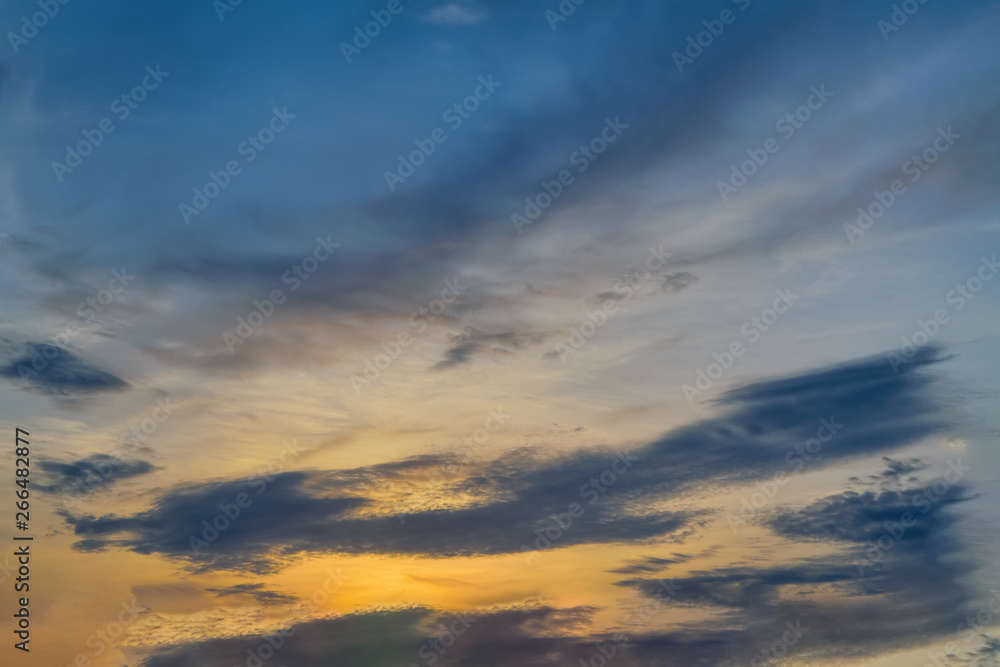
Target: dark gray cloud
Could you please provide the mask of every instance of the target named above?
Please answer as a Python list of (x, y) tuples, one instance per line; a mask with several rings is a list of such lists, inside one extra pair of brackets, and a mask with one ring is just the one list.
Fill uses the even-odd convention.
[(886, 532), (885, 522), (898, 522), (905, 512), (914, 515), (916, 523), (894, 542), (905, 547), (910, 541), (922, 542), (931, 531), (938, 526), (939, 515), (948, 505), (966, 500), (963, 486), (950, 485), (942, 479), (938, 492), (930, 486), (899, 491), (894, 490), (858, 492), (850, 491), (818, 501), (802, 512), (782, 513), (768, 521), (768, 525), (780, 535), (796, 539), (811, 539), (827, 541), (847, 541), (864, 543), (869, 540), (876, 540)]
[[(837, 93), (838, 114), (860, 100), (887, 70), (868, 67), (874, 61), (889, 67), (918, 60), (924, 49), (901, 39), (890, 53), (874, 28), (845, 55), (839, 33), (858, 34), (860, 23), (873, 26), (884, 10), (856, 0), (835, 10), (806, 3), (755, 3), (683, 73), (678, 72), (673, 56), (712, 14), (701, 7), (660, 2), (625, 6), (590, 5), (560, 27), (557, 41), (537, 5), (520, 1), (489, 8), (490, 20), (466, 32), (448, 31), (447, 40), (477, 73), (493, 71), (505, 86), (414, 178), (392, 194), (378, 181), (401, 150), (439, 121), (441, 103), (467, 91), (465, 73), (403, 106), (395, 94), (373, 101), (365, 116), (378, 120), (379, 132), (345, 122), (337, 135), (318, 118), (367, 92), (372, 80), (387, 91), (428, 71), (442, 71), (440, 49), (419, 30), (391, 46), (406, 53), (405, 68), (378, 69), (372, 59), (361, 59), (351, 71), (366, 76), (341, 80), (337, 96), (306, 95), (312, 112), (295, 122), (302, 144), (284, 143), (290, 163), (273, 153), (257, 176), (247, 175), (207, 212), (218, 224), (177, 228), (148, 223), (130, 230), (131, 243), (95, 246), (88, 240), (119, 232), (125, 215), (89, 216), (91, 189), (75, 200), (68, 187), (52, 198), (45, 189), (22, 194), (42, 219), (65, 220), (68, 228), (34, 243), (23, 258), (39, 275), (65, 289), (81, 274), (95, 275), (128, 259), (144, 279), (128, 289), (145, 296), (190, 287), (213, 291), (218, 302), (196, 314), (203, 327), (169, 331), (130, 343), (163, 359), (207, 373), (251, 361), (219, 353), (217, 330), (232, 326), (233, 314), (278, 285), (285, 270), (302, 260), (316, 236), (334, 232), (345, 248), (306, 282), (274, 318), (297, 318), (303, 310), (324, 321), (361, 314), (406, 316), (427, 303), (487, 243), (519, 260), (508, 216), (567, 164), (570, 154), (598, 134), (606, 117), (619, 117), (631, 126), (558, 200), (528, 232), (548, 224), (555, 210), (600, 199), (656, 170), (670, 187), (661, 202), (666, 210), (717, 201), (713, 183), (755, 141), (771, 132), (776, 113), (795, 107), (809, 86), (826, 80)], [(912, 147), (881, 160), (817, 202), (813, 188), (788, 189), (779, 207), (746, 226), (750, 244), (737, 233), (724, 233), (694, 261), (704, 262), (726, 254), (766, 252), (838, 227), (923, 141), (915, 129)], [(220, 151), (232, 147), (203, 141), (220, 135), (189, 118), (184, 133), (158, 137), (171, 178), (140, 203), (121, 200), (125, 212), (150, 204), (163, 219), (176, 217), (176, 193), (200, 182)], [(967, 141), (956, 148), (954, 167), (943, 163), (930, 177), (951, 176), (949, 205), (978, 206), (992, 193), (995, 145), (989, 141)], [(962, 9), (923, 7), (921, 15), (943, 32), (964, 26), (989, 4), (970, 1)], [(872, 122), (923, 124), (925, 119), (903, 118), (895, 111), (919, 106), (907, 99), (887, 101), (871, 112)], [(974, 135), (991, 136), (999, 116), (986, 98), (964, 124)], [(333, 141), (371, 157), (363, 168), (339, 166), (322, 147)], [(439, 366), (453, 367), (486, 350), (508, 347), (455, 342)], [(294, 174), (300, 187), (294, 201), (264, 196), (281, 191), (258, 186)], [(179, 9), (151, 10), (181, 33), (200, 19)], [(620, 197), (615, 210), (626, 233), (633, 224), (630, 198)], [(692, 274), (675, 272), (662, 286), (675, 290), (688, 285)], [(140, 177), (130, 169), (96, 174), (106, 182)], [(64, 79), (66, 96), (85, 101), (90, 93)], [(766, 165), (774, 175), (803, 172), (789, 162)], [(296, 21), (294, 13), (275, 13), (266, 19), (278, 27)], [(859, 132), (858, 144), (842, 148), (841, 159), (872, 143)], [(505, 57), (513, 47), (523, 54), (529, 69)], [(666, 216), (667, 231), (683, 228), (682, 216)], [(745, 72), (755, 71), (769, 85), (749, 85)], [(585, 232), (621, 236), (618, 223), (611, 232), (589, 225)], [(566, 44), (586, 44), (586, 58), (575, 48), (567, 58)], [(950, 106), (935, 122), (948, 122), (955, 115)], [(147, 193), (149, 173), (145, 180), (129, 191)], [(800, 53), (793, 68), (781, 53)], [(946, 217), (927, 206), (926, 215), (936, 221)], [(264, 354), (274, 364), (298, 361)], [(333, 168), (341, 189), (328, 188)], [(134, 305), (138, 312), (155, 316), (150, 306)], [(924, 35), (918, 25), (910, 24), (909, 35)], [(306, 80), (293, 89), (311, 91)], [(187, 44), (172, 33), (170, 44)], [(745, 115), (759, 109), (754, 123)], [(238, 231), (239, 248), (230, 242)]]
[(76, 461), (63, 462), (46, 459), (41, 459), (38, 464), (40, 470), (44, 472), (47, 479), (52, 481), (36, 486), (41, 490), (61, 493), (78, 494), (91, 492), (111, 486), (120, 480), (147, 474), (155, 469), (151, 463), (143, 460), (124, 460), (112, 455), (97, 453)]
[[(755, 565), (722, 568), (670, 580), (676, 587), (673, 603), (724, 612), (730, 630), (706, 629), (699, 632), (683, 632), (635, 644), (636, 655), (656, 662), (653, 657), (669, 643), (691, 662), (732, 660), (749, 661), (756, 652), (780, 638), (787, 623), (800, 623), (810, 630), (791, 656), (804, 660), (869, 657), (918, 644), (958, 638), (955, 628), (966, 612), (977, 608), (976, 596), (963, 579), (972, 567), (961, 556), (963, 546), (953, 529), (956, 505), (968, 499), (968, 487), (954, 475), (942, 478), (896, 490), (861, 492), (846, 491), (818, 500), (800, 509), (777, 509), (765, 525), (790, 542), (830, 542), (830, 554), (775, 566)], [(617, 582), (651, 597), (661, 588), (658, 579), (629, 579)], [(975, 648), (970, 642), (963, 650)]]
[[(614, 648), (613, 661), (624, 667), (688, 667), (697, 663), (733, 667), (788, 657), (807, 661), (870, 658), (892, 651), (955, 637), (955, 623), (974, 602), (961, 577), (968, 567), (955, 557), (961, 546), (951, 529), (954, 507), (967, 496), (961, 483), (936, 496), (925, 513), (914, 497), (924, 497), (935, 485), (924, 483), (904, 490), (861, 495), (844, 492), (817, 501), (801, 509), (779, 510), (770, 525), (789, 540), (822, 539), (843, 543), (848, 549), (776, 566), (748, 565), (720, 568), (670, 580), (635, 578), (617, 582), (651, 600), (628, 613), (617, 628), (595, 637), (583, 631), (594, 609), (534, 607), (467, 612), (454, 616), (418, 609), (354, 614), (336, 619), (306, 622), (295, 627), (277, 655), (291, 664), (320, 664), (335, 657), (339, 665), (374, 667), (426, 663), (430, 656), (440, 665), (490, 664), (499, 667), (527, 665), (574, 667), (609, 649), (618, 629), (627, 640)], [(169, 667), (194, 664), (210, 667), (228, 665), (261, 645), (262, 637), (247, 637), (203, 642), (172, 648), (151, 657), (147, 667)], [(859, 573), (852, 559), (880, 529), (873, 522), (898, 520), (907, 510), (919, 515), (910, 535), (885, 550), (879, 566)], [(957, 664), (994, 665), (1000, 643), (986, 635), (971, 636), (950, 659)], [(668, 631), (651, 630), (649, 623), (667, 608), (697, 607), (717, 613), (717, 622), (680, 623)], [(682, 553), (663, 558), (644, 558), (616, 571), (642, 575), (694, 558)], [(831, 534), (830, 521), (850, 527)], [(447, 637), (449, 627), (462, 629), (456, 637)]]
[(49, 344), (30, 342), (24, 346), (24, 351), (12, 357), (0, 369), (0, 377), (4, 377), (25, 389), (57, 397), (76, 397), (103, 392), (122, 391), (130, 386), (125, 381), (84, 361), (64, 348)]
[[(451, 556), (517, 552), (536, 541), (535, 530), (551, 526), (550, 514), (566, 513), (568, 505), (576, 500), (532, 489), (508, 500), (489, 500), (471, 508), (416, 511), (402, 515), (367, 516), (362, 512), (372, 501), (362, 497), (326, 495), (347, 493), (365, 471), (355, 471), (354, 480), (343, 474), (315, 472), (279, 473), (259, 494), (244, 482), (229, 482), (169, 492), (151, 510), (131, 517), (69, 517), (78, 536), (85, 538), (76, 546), (87, 551), (119, 545), (142, 553), (160, 553), (187, 561), (197, 569), (226, 568), (264, 572), (288, 563), (277, 556), (313, 551), (352, 553), (407, 553), (437, 556)], [(684, 512), (618, 516), (619, 508), (611, 505), (590, 510), (557, 543), (562, 546), (592, 542), (632, 541), (667, 534), (681, 528), (688, 518)], [(240, 511), (240, 516), (195, 554), (190, 538), (206, 539), (214, 533), (203, 525), (223, 513), (219, 505), (231, 506), (239, 494), (247, 493), (253, 503)]]
[[(801, 563), (783, 567), (764, 569), (749, 567), (723, 568), (702, 575), (677, 579), (673, 579), (679, 586), (673, 598), (674, 603), (696, 606), (719, 607), (738, 609), (749, 609), (772, 603), (783, 586), (793, 586), (826, 584), (850, 580), (857, 574), (849, 565), (831, 566), (824, 563)], [(650, 595), (654, 594), (660, 585), (658, 580), (650, 581), (637, 579), (619, 581), (620, 586), (635, 587)]]
[[(580, 660), (589, 660), (596, 649), (591, 641), (569, 633), (578, 628), (593, 610), (588, 608), (556, 609), (538, 606), (443, 615), (423, 608), (348, 615), (336, 619), (307, 622), (286, 630), (287, 637), (273, 659), (277, 664), (306, 665), (336, 664), (342, 667), (397, 667), (414, 664), (461, 665), (487, 665), (491, 667), (578, 667)], [(206, 641), (169, 649), (149, 658), (145, 667), (225, 667), (246, 662), (248, 650), (254, 652), (267, 641), (262, 636)], [(624, 660), (615, 662), (623, 667), (637, 667), (635, 662)]]
[(258, 583), (249, 583), (236, 585), (224, 588), (208, 588), (207, 591), (215, 594), (221, 597), (232, 597), (243, 596), (250, 597), (264, 605), (286, 604), (295, 602), (297, 597), (281, 593), (267, 589), (264, 584)]
[(633, 273), (620, 276), (621, 285), (616, 285), (616, 289), (599, 292), (588, 300), (591, 305), (600, 306), (610, 300), (618, 302), (626, 301), (632, 298), (634, 294), (640, 292), (647, 282), (653, 287), (653, 293), (661, 294), (669, 291), (675, 293), (680, 292), (698, 281), (698, 277), (686, 271), (671, 273), (665, 268), (649, 272), (644, 278)]
[[(702, 487), (742, 483), (766, 477), (787, 466), (786, 454), (816, 434), (823, 418), (844, 426), (813, 463), (817, 467), (892, 450), (918, 441), (941, 428), (925, 369), (940, 357), (936, 350), (926, 349), (898, 374), (880, 357), (742, 388), (722, 396), (717, 417), (674, 430), (661, 439), (630, 452), (594, 448), (553, 457), (531, 449), (520, 449), (483, 464), (454, 462), (447, 456), (425, 456), (373, 467), (340, 471), (289, 472), (254, 481), (224, 481), (166, 491), (148, 511), (129, 517), (70, 517), (83, 550), (119, 546), (143, 553), (161, 553), (203, 567), (267, 570), (278, 565), (276, 556), (312, 551), (356, 553), (403, 553), (436, 556), (511, 553), (592, 543), (642, 542), (690, 529), (700, 518), (689, 510), (664, 510), (661, 502)], [(195, 554), (188, 537), (197, 535), (243, 492), (253, 501), (208, 547)], [(437, 490), (427, 491), (426, 478), (447, 468), (455, 475)], [(463, 507), (450, 504), (452, 497), (469, 499)], [(576, 512), (568, 527), (566, 514)]]
[(975, 667), (1000, 667), (1000, 639), (986, 634), (981, 634), (978, 638), (982, 640), (984, 645), (975, 651), (970, 651), (960, 656), (950, 656), (948, 657), (958, 664), (969, 664)]
[(444, 359), (434, 366), (435, 370), (454, 367), (468, 362), (478, 355), (505, 355), (532, 346), (536, 346), (545, 342), (551, 335), (546, 333), (527, 333), (510, 331), (494, 333), (487, 333), (473, 327), (466, 327), (465, 331), (459, 334), (449, 334), (448, 337), (451, 347), (446, 351)]
[(609, 571), (620, 574), (649, 574), (663, 571), (671, 565), (680, 564), (690, 561), (692, 557), (682, 554), (675, 554), (668, 558), (646, 557), (634, 561), (627, 565)]
[(664, 276), (662, 281), (664, 290), (668, 289), (675, 292), (681, 291), (689, 286), (698, 280), (696, 276), (688, 272), (679, 272)]
[[(915, 481), (914, 474), (926, 468), (927, 464), (919, 459), (897, 460), (887, 457), (881, 457), (887, 466), (882, 472), (867, 477), (867, 484), (878, 484), (883, 486)], [(857, 477), (851, 480), (861, 482)]]
[[(88, 538), (76, 546), (82, 550), (96, 550), (115, 543), (141, 553), (162, 553), (189, 560), (197, 564), (265, 571), (273, 567), (266, 557), (323, 548), (327, 538), (336, 538), (337, 520), (350, 510), (366, 503), (362, 498), (314, 497), (306, 488), (311, 476), (297, 471), (251, 481), (232, 481), (172, 491), (159, 498), (151, 510), (129, 517), (68, 517), (79, 535)], [(122, 533), (133, 536), (117, 540), (107, 537)]]

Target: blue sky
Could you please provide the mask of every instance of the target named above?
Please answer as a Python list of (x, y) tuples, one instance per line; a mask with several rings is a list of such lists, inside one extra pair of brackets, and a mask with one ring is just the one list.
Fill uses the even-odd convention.
[[(815, 630), (787, 651), (790, 664), (920, 665), (942, 650), (957, 664), (998, 664), (993, 618), (964, 642), (954, 628), (997, 588), (998, 394), (998, 174), (997, 3), (633, 2), (254, 3), (54, 4), (46, 21), (32, 18), (45, 3), (16, 0), (0, 9), (5, 41), (0, 53), (0, 392), (5, 426), (37, 432), (38, 513), (54, 562), (40, 604), (38, 664), (66, 664), (83, 651), (97, 664), (227, 665), (279, 628), (298, 629), (278, 658), (303, 664), (430, 665), (420, 651), (458, 612), (480, 619), (437, 664), (576, 665), (620, 631), (631, 637), (616, 653), (621, 665), (746, 665), (799, 619)], [(959, 459), (966, 468), (872, 570), (857, 571), (858, 554)], [(523, 552), (623, 450), (641, 457), (553, 545)], [(189, 538), (231, 498), (263, 481), (262, 493), (205, 554), (190, 550)], [(133, 598), (147, 609), (114, 646), (96, 655), (86, 638)], [(846, 427), (801, 470), (784, 458), (830, 417)], [(622, 623), (629, 610), (655, 596), (658, 577), (687, 586), (640, 626)], [(789, 476), (739, 531), (727, 520), (778, 472)], [(346, 577), (329, 600), (309, 602), (332, 568)], [(423, 145), (418, 164), (390, 189), (386, 177)], [(120, 574), (112, 584), (77, 583), (109, 566)], [(876, 214), (860, 227), (858, 207)]]

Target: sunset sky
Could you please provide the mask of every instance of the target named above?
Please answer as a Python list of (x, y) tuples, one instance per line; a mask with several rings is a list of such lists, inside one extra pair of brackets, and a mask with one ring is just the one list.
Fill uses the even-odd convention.
[(9, 440), (0, 473), (8, 540), (15, 535), (15, 427), (30, 432), (31, 653), (16, 650), (13, 546), (0, 554), (1, 665), (108, 667), (452, 667), (1000, 666), (1000, 32), (998, 2), (936, 2), (449, 0), (118, 3), (76, 0), (7, 0), (0, 16), (0, 423)]

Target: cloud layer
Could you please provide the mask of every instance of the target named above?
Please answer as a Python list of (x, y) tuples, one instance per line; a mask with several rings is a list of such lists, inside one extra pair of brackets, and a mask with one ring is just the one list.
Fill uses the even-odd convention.
[[(635, 542), (664, 537), (690, 526), (698, 515), (688, 510), (662, 510), (652, 506), (707, 486), (718, 487), (762, 479), (786, 467), (789, 454), (817, 433), (825, 419), (844, 426), (816, 465), (821, 467), (857, 457), (890, 452), (935, 433), (940, 428), (925, 368), (937, 360), (939, 353), (929, 348), (898, 374), (881, 357), (733, 390), (721, 399), (718, 417), (680, 428), (634, 451), (590, 449), (547, 458), (532, 450), (519, 450), (483, 464), (457, 465), (449, 457), (425, 456), (371, 468), (340, 471), (300, 471), (170, 490), (157, 497), (152, 508), (134, 516), (70, 517), (82, 549), (122, 546), (143, 553), (160, 553), (204, 566), (263, 569), (274, 567), (290, 554), (307, 552), (419, 554), (427, 557), (527, 552), (585, 544)], [(427, 480), (442, 477), (444, 469), (455, 478), (427, 491)], [(423, 486), (431, 508), (409, 505)], [(459, 506), (447, 504), (456, 498), (466, 499)], [(197, 549), (197, 538), (211, 543)]]

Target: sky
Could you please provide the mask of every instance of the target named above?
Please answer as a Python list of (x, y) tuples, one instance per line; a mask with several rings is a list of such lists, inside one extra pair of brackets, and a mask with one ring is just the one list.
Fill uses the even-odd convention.
[[(361, 667), (988, 666), (1000, 664), (1000, 263), (999, 3), (885, 2), (505, 0), (110, 3), (67, 0), (5, 0), (0, 11), (0, 426), (6, 434), (0, 495), (31, 506), (27, 530), (8, 507), (10, 545), (30, 544), (30, 581), (20, 592), (14, 546), (0, 558), (3, 664), (96, 667), (357, 666)], [(18, 446), (29, 449), (28, 484), (17, 485)], [(30, 613), (28, 644), (15, 633), (20, 608)]]

